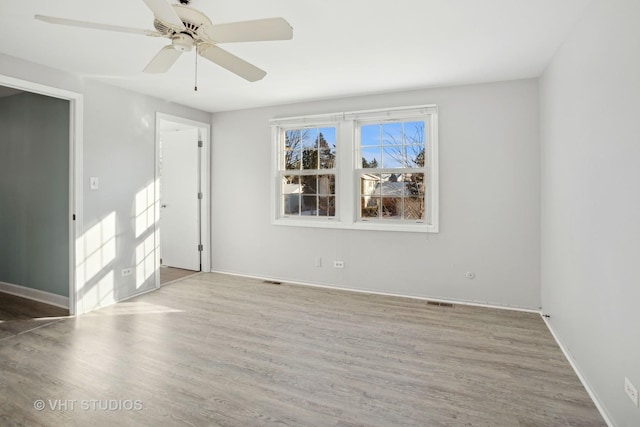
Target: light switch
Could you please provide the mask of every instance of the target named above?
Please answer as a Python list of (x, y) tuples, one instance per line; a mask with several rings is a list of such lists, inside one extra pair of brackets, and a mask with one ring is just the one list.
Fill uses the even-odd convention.
[(99, 178), (97, 177), (91, 177), (90, 180), (90, 189), (93, 190), (98, 190), (99, 188)]

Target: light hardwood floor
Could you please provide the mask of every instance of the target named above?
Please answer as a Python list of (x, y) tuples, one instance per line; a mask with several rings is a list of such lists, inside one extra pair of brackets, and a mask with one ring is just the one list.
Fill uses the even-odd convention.
[[(200, 274), (128, 301), (77, 318), (67, 319), (0, 341), (0, 425), (38, 426), (88, 425), (149, 426), (445, 426), (605, 426), (604, 422), (538, 315), (534, 314), (456, 305), (452, 308), (430, 305), (423, 301), (287, 285), (264, 284), (257, 280), (214, 274)], [(50, 408), (58, 398), (75, 402), (73, 409)], [(33, 409), (37, 398), (45, 401), (45, 410)], [(109, 402), (124, 409), (104, 411)], [(142, 409), (127, 410), (136, 399)]]
[(161, 286), (163, 286), (185, 278), (199, 273), (199, 271), (188, 270), (172, 267), (162, 266), (160, 269), (160, 282)]
[(36, 301), (0, 292), (0, 340), (23, 333), (32, 329), (37, 328), (56, 321), (62, 316), (68, 316), (69, 310)]

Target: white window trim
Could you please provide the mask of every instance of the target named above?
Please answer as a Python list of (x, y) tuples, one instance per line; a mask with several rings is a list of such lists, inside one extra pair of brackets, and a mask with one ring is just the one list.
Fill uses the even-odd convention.
[[(436, 104), (416, 106), (324, 114), (307, 116), (278, 118), (269, 121), (272, 131), (272, 163), (271, 196), (272, 194), (271, 220), (273, 225), (296, 226), (322, 228), (428, 233), (437, 233), (439, 229), (438, 111)], [(423, 223), (384, 221), (359, 221), (358, 216), (359, 209), (358, 170), (356, 163), (356, 155), (359, 151), (357, 136), (358, 122), (405, 120), (414, 118), (422, 118), (429, 123), (429, 163), (424, 165), (431, 184), (429, 189), (431, 194), (427, 197), (429, 213), (425, 212), (427, 220)], [(324, 126), (336, 126), (336, 132), (336, 212), (335, 217), (280, 217), (280, 176), (281, 132), (286, 129)]]

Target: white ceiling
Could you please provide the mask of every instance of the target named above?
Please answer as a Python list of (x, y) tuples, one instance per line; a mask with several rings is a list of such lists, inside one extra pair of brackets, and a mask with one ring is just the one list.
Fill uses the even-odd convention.
[(183, 55), (166, 75), (145, 75), (142, 70), (160, 48), (169, 43), (167, 39), (52, 25), (33, 19), (34, 13), (137, 28), (153, 29), (153, 16), (142, 0), (58, 0), (12, 0), (0, 4), (0, 52), (23, 59), (94, 78), (119, 86), (211, 112), (239, 109), (359, 94), (526, 78), (539, 76), (590, 0), (232, 0), (193, 0), (191, 6), (205, 13), (216, 23), (282, 16), (293, 26), (294, 38), (290, 41), (226, 44), (220, 46), (267, 71), (267, 76), (261, 81), (250, 83), (213, 64), (201, 59), (198, 68), (198, 92), (193, 92), (195, 54)]

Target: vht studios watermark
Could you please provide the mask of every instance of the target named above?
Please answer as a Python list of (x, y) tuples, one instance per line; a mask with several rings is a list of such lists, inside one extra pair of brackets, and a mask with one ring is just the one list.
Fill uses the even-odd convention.
[(121, 399), (105, 399), (101, 400), (95, 399), (85, 399), (81, 400), (71, 399), (39, 399), (34, 401), (33, 405), (36, 410), (41, 411), (47, 410), (54, 411), (74, 411), (78, 410), (85, 411), (109, 411), (113, 412), (122, 411), (139, 411), (143, 409), (143, 404), (141, 400)]

